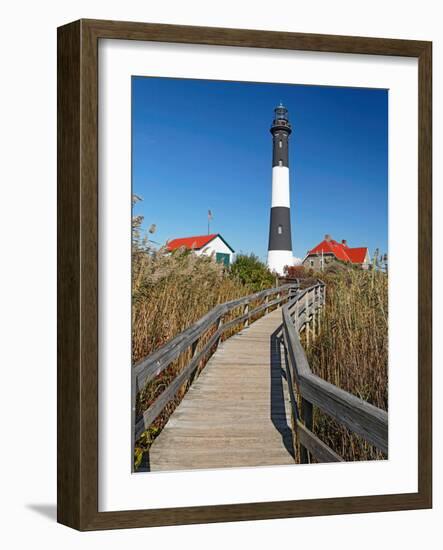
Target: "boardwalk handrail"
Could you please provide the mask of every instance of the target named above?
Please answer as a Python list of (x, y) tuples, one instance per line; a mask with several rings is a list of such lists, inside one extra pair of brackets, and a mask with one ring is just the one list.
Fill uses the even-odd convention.
[[(386, 454), (388, 450), (388, 413), (324, 380), (313, 373), (309, 366), (305, 351), (298, 335), (305, 329), (307, 340), (318, 322), (318, 316), (325, 304), (325, 284), (318, 279), (317, 283), (306, 289), (297, 291), (295, 295), (282, 309), (284, 342), (287, 354), (287, 376), (290, 393), (293, 431), (301, 449), (301, 462), (308, 462), (308, 451), (316, 458), (322, 461), (339, 461), (343, 460), (313, 433), (313, 409), (314, 405)], [(300, 412), (295, 395), (293, 382), (301, 399)]]
[[(298, 283), (290, 283), (242, 297), (216, 306), (187, 329), (176, 336), (160, 348), (137, 363), (132, 370), (132, 431), (134, 442), (156, 420), (166, 406), (174, 398), (181, 387), (190, 380), (202, 360), (206, 359), (216, 350), (221, 337), (229, 329), (241, 323), (246, 327), (252, 318), (290, 299), (298, 287)], [(162, 372), (183, 353), (191, 348), (191, 359), (149, 407), (137, 417), (136, 410), (136, 397), (142, 389)], [(222, 322), (225, 316), (243, 305), (243, 312), (227, 322)], [(215, 330), (206, 342), (199, 348), (199, 343), (211, 328)], [(264, 302), (253, 309), (249, 307), (252, 302)]]

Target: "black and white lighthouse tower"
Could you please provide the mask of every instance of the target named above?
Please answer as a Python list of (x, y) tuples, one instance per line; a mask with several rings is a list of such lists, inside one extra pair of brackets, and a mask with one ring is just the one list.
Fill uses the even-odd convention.
[(275, 116), (270, 130), (273, 137), (272, 187), (272, 196), (267, 264), (270, 270), (282, 275), (285, 267), (293, 264), (292, 242), (291, 235), (290, 212), (289, 155), (289, 137), (292, 131), (288, 116), (288, 110), (281, 104), (274, 110)]

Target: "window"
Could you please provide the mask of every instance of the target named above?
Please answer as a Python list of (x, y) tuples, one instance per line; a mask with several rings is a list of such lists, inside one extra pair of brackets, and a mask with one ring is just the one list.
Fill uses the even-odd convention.
[(314, 260), (310, 260), (310, 266), (313, 267), (314, 265)]
[(283, 232), (283, 228), (282, 225), (278, 225), (277, 230), (277, 232), (280, 236)]
[(279, 160), (279, 166), (283, 166), (283, 161), (281, 160)]
[(282, 140), (279, 140), (279, 148), (282, 148)]

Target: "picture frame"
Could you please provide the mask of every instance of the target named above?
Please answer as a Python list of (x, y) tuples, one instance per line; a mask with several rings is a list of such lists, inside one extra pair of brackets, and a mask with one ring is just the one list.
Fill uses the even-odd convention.
[[(423, 41), (324, 35), (94, 20), (80, 20), (58, 28), (58, 163), (57, 167), (58, 189), (58, 393), (57, 507), (59, 523), (83, 531), (94, 530), (281, 518), (428, 508), (432, 507), (432, 138), (432, 43)], [(99, 226), (98, 213), (98, 144), (98, 43), (102, 39), (147, 41), (318, 52), (418, 58), (418, 263), (420, 267), (418, 275), (418, 411), (410, 411), (418, 418), (418, 492), (410, 493), (245, 503), (100, 512), (98, 504), (99, 464), (98, 457), (99, 330), (98, 275)]]

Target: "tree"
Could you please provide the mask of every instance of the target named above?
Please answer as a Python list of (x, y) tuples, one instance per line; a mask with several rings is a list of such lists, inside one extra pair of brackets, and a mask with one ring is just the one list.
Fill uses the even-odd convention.
[(231, 266), (231, 274), (239, 279), (244, 284), (250, 288), (252, 292), (257, 292), (264, 289), (273, 287), (275, 282), (275, 277), (263, 262), (255, 255), (251, 253), (250, 255), (242, 254), (237, 255), (236, 259)]

